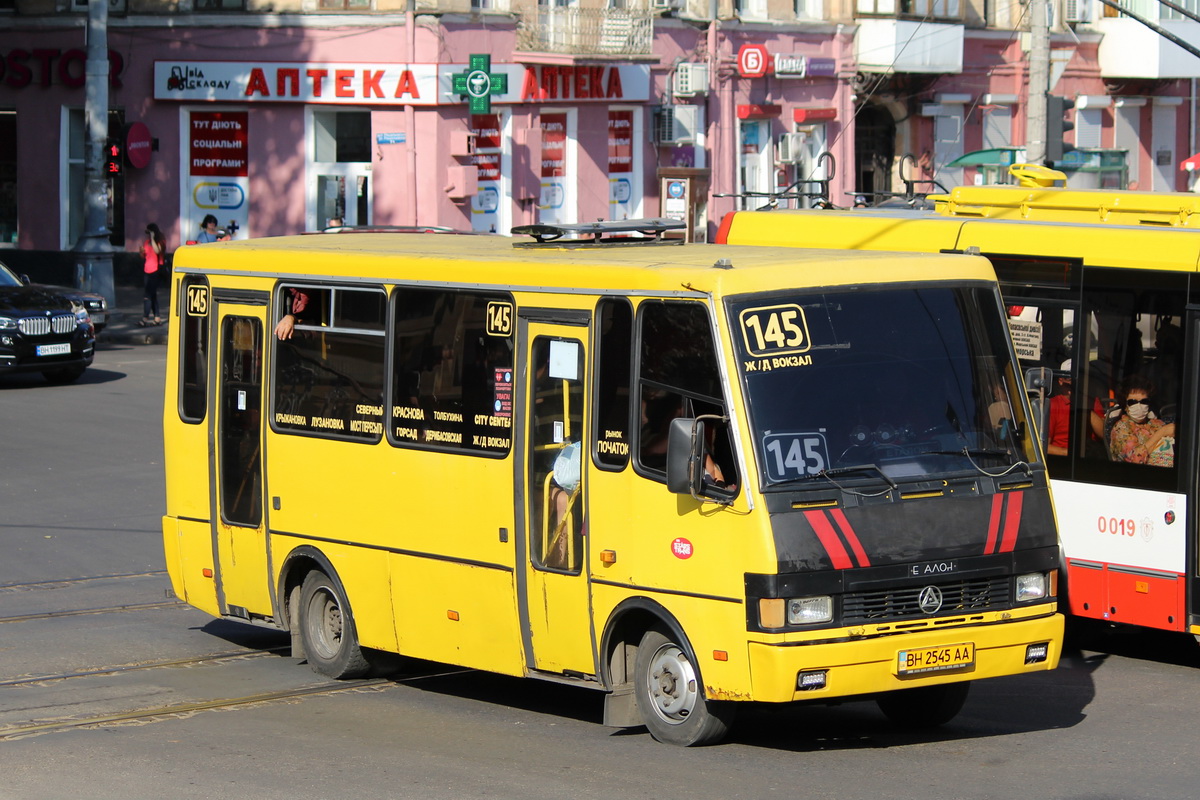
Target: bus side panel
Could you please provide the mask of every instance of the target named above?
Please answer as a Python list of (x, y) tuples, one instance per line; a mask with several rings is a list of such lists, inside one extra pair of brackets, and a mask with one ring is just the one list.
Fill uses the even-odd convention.
[(189, 604), (215, 616), (221, 615), (217, 599), (215, 578), (204, 576), (204, 570), (214, 570), (210, 524), (203, 522), (163, 517), (164, 549), (173, 589), (177, 597)]
[[(679, 624), (693, 649), (704, 684), (706, 698), (721, 700), (751, 700), (752, 688), (750, 666), (747, 656), (746, 613), (744, 603), (687, 597), (636, 590), (626, 587), (595, 583), (593, 587), (593, 605), (598, 633), (602, 631), (618, 605), (631, 597), (644, 598), (663, 607)], [(636, 646), (641, 632), (637, 632), (629, 644)]]
[[(393, 584), (393, 612), (400, 652), (404, 655), (512, 675), (523, 675), (525, 670), (515, 598), (514, 574), (510, 570), (404, 555), (391, 555), (390, 562)], [(576, 631), (565, 635), (580, 635)]]
[(388, 563), (386, 556), (380, 551), (351, 544), (322, 542), (317, 545), (296, 538), (274, 535), (272, 539), (273, 551), (278, 554), (286, 554), (300, 544), (316, 546), (330, 562), (344, 590), (353, 616), (359, 642), (363, 647), (396, 652), (396, 641), (391, 612), (391, 596)]

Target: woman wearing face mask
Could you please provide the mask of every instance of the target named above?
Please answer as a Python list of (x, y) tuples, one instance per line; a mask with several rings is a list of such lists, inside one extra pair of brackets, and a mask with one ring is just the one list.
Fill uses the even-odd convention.
[(1110, 450), (1115, 461), (1173, 467), (1175, 425), (1150, 416), (1151, 393), (1148, 381), (1141, 378), (1133, 378), (1129, 383), (1129, 387), (1124, 394), (1124, 413), (1113, 427), (1110, 437)]

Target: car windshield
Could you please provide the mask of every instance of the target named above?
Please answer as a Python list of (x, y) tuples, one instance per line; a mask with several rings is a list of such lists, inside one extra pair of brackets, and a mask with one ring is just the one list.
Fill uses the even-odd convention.
[(0, 263), (0, 287), (14, 287), (23, 285), (21, 281), (7, 266)]
[(741, 373), (764, 487), (836, 477), (836, 481), (888, 483), (960, 472), (997, 474), (1034, 457), (1030, 435), (1021, 435), (1026, 426), (998, 294), (994, 287), (978, 284), (952, 286), (942, 283), (735, 297), (728, 304)]

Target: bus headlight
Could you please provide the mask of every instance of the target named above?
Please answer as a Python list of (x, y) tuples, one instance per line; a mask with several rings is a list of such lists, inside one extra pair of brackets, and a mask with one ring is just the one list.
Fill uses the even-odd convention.
[(1048, 598), (1048, 592), (1047, 577), (1043, 572), (1016, 576), (1016, 602), (1025, 602)]
[(763, 598), (758, 601), (759, 609), (759, 624), (766, 629), (778, 629), (788, 625), (809, 625), (832, 621), (833, 602), (831, 596), (817, 596), (800, 598)]
[(833, 605), (831, 596), (818, 596), (803, 598), (792, 598), (787, 601), (787, 622), (791, 625), (804, 625), (831, 621)]

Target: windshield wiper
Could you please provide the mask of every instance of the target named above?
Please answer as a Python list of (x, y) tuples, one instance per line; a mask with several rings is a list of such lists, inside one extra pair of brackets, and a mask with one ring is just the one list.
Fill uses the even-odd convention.
[(869, 472), (874, 472), (888, 484), (891, 489), (897, 489), (898, 485), (876, 464), (861, 464), (827, 469), (816, 473), (816, 477), (825, 477), (827, 480), (831, 475), (836, 475)]
[(1031, 465), (1020, 459), (1001, 472), (997, 473), (991, 473), (984, 469), (975, 462), (972, 456), (1012, 456), (1011, 452), (1007, 450), (963, 447), (959, 450), (947, 450), (929, 451), (934, 454), (965, 456), (969, 462), (979, 473), (989, 477), (1002, 477), (1019, 468), (1023, 470), (1027, 477), (1032, 475)]

